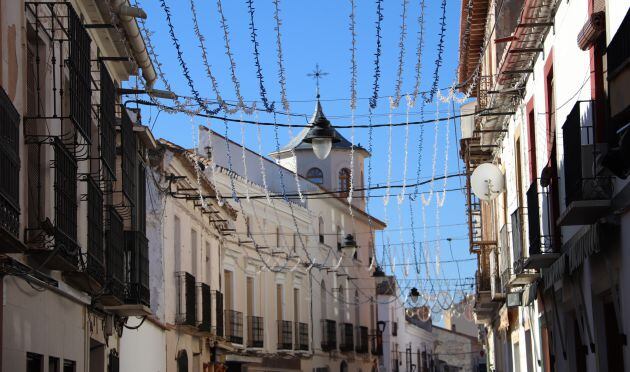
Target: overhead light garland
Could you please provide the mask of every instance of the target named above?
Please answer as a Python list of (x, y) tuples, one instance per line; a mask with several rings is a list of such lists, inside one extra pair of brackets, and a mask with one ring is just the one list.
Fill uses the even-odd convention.
[(275, 108), (275, 103), (269, 103), (267, 96), (261, 64), (260, 65), (259, 43), (257, 39), (257, 30), (255, 26), (254, 19), (254, 15), (255, 11), (253, 3), (253, 0), (246, 0), (247, 5), (249, 14), (250, 20), (249, 26), (251, 35), (251, 40), (253, 45), (254, 61), (256, 66), (257, 76), (259, 84), (259, 89), (262, 102), (267, 112), (272, 112)]
[(176, 49), (177, 58), (182, 69), (184, 76), (197, 104), (209, 115), (216, 115), (221, 110), (221, 106), (213, 110), (209, 109), (206, 104), (201, 98), (200, 94), (195, 87), (192, 78), (191, 78), (189, 69), (183, 57), (183, 53), (181, 47), (180, 42), (177, 37), (172, 22), (170, 9), (165, 0), (159, 0), (166, 17), (167, 24), (170, 37)]
[(382, 44), (381, 40), (382, 22), (384, 18), (382, 11), (382, 0), (376, 0), (376, 11), (377, 15), (376, 28), (376, 50), (374, 56), (375, 56), (374, 67), (373, 95), (369, 100), (369, 104), (370, 108), (374, 109), (377, 105), (379, 86), (379, 81), (381, 72), (380, 70), (380, 66), (381, 48)]
[(398, 107), (402, 97), (401, 92), (403, 81), (404, 60), (405, 52), (405, 41), (407, 33), (406, 24), (406, 17), (408, 2), (408, 0), (402, 0), (401, 24), (400, 28), (399, 45), (398, 64), (395, 91), (393, 98), (389, 103), (395, 107)]
[(246, 114), (251, 115), (255, 109), (255, 104), (252, 105), (252, 107), (247, 107), (241, 94), (240, 87), (240, 83), (237, 77), (236, 72), (236, 64), (231, 48), (230, 43), (230, 39), (229, 30), (226, 18), (224, 14), (221, 0), (217, 0), (217, 8), (219, 15), (220, 20), (221, 28), (223, 32), (225, 52), (229, 60), (231, 77), (234, 86), (235, 92), (237, 99), (237, 104), (241, 110), (243, 110)]
[(418, 18), (418, 25), (419, 31), (418, 31), (416, 55), (417, 60), (416, 62), (415, 71), (416, 77), (412, 97), (413, 102), (415, 103), (420, 92), (420, 88), (422, 80), (422, 58), (424, 46), (425, 17), (425, 0), (420, 0), (420, 14)]
[(440, 20), (440, 26), (439, 39), (437, 47), (437, 54), (435, 62), (435, 69), (433, 75), (433, 82), (430, 90), (428, 94), (428, 103), (434, 100), (435, 95), (438, 91), (439, 78), (440, 73), (440, 69), (443, 63), (443, 59), (444, 45), (446, 30), (446, 14), (447, 0), (442, 0), (441, 5), (442, 14)]

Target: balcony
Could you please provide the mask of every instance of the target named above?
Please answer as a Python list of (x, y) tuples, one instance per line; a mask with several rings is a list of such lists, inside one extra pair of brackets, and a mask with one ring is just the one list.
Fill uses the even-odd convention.
[(340, 340), (339, 347), (340, 351), (345, 352), (350, 352), (354, 350), (354, 334), (353, 332), (354, 328), (353, 324), (349, 323), (342, 323), (338, 326), (340, 327)]
[(371, 331), (373, 336), (372, 341), (371, 354), (375, 356), (383, 356), (383, 340), (382, 333), (379, 329), (375, 329)]
[(293, 326), (291, 321), (281, 320), (277, 320), (277, 337), (278, 341), (277, 348), (279, 350), (292, 350), (293, 348), (292, 337), (293, 339), (292, 330), (292, 326)]
[(295, 350), (304, 351), (308, 351), (309, 347), (309, 338), (308, 323), (295, 322), (295, 341), (294, 346)]
[(223, 296), (222, 292), (218, 291), (213, 291), (214, 296), (214, 300), (215, 308), (214, 306), (215, 320), (215, 334), (220, 337), (224, 337), (224, 313)]
[(497, 302), (501, 302), (505, 300), (505, 294), (503, 286), (501, 279), (501, 275), (499, 261), (499, 247), (496, 247), (491, 251), (490, 256), (491, 288), (491, 300)]
[(331, 351), (336, 350), (337, 346), (337, 334), (336, 321), (332, 320), (321, 320), (322, 330), (322, 334), (321, 347), (323, 351)]
[(357, 327), (356, 328), (356, 337), (355, 352), (359, 354), (367, 354), (368, 352), (368, 327), (363, 326), (359, 326)]
[(566, 208), (558, 220), (558, 224), (562, 226), (577, 225), (589, 225), (594, 223), (602, 217), (609, 211), (613, 189), (612, 179), (607, 176), (600, 176), (597, 161), (604, 148), (603, 144), (595, 143), (594, 136), (594, 110), (595, 106), (593, 101), (578, 101), (567, 117), (563, 126), (564, 156), (564, 172), (566, 203)]
[[(553, 250), (553, 232), (554, 232), (552, 207), (548, 189), (539, 190), (537, 182), (533, 182), (527, 192), (528, 227), (529, 237), (529, 256), (524, 260), (523, 269), (539, 269), (548, 267), (561, 255)], [(539, 202), (542, 201), (542, 209)], [(545, 224), (541, 227), (541, 221)], [(540, 214), (541, 210), (543, 213), (542, 217)]]
[(512, 254), (513, 260), (512, 271), (512, 275), (507, 283), (508, 287), (523, 286), (529, 284), (538, 278), (539, 275), (533, 270), (524, 268), (526, 257), (524, 254), (524, 240), (523, 231), (524, 227), (523, 220), (523, 212), (522, 208), (518, 208), (511, 214), (512, 234)]
[(225, 310), (225, 338), (230, 342), (236, 344), (243, 344), (243, 313), (238, 311), (232, 310)]
[(187, 272), (177, 272), (176, 275), (177, 302), (175, 323), (179, 326), (193, 330), (196, 330), (197, 325), (196, 320), (196, 288), (195, 277), (191, 274)]
[(19, 149), (20, 117), (12, 102), (1, 86), (0, 88), (0, 253), (18, 253), (23, 251), (26, 247), (19, 241), (19, 218), (20, 214), (19, 199), (20, 162)]
[(206, 333), (211, 333), (211, 293), (210, 286), (205, 283), (196, 283), (197, 291), (197, 296), (196, 294), (197, 302), (197, 327), (199, 332)]
[(140, 304), (146, 306), (150, 306), (149, 273), (148, 248), (148, 241), (144, 233), (139, 231), (125, 231), (125, 235), (127, 259), (127, 291), (126, 302), (130, 304)]
[(264, 345), (264, 318), (256, 316), (247, 316), (247, 347), (252, 348), (262, 348)]
[(79, 270), (71, 272), (64, 273), (64, 278), (67, 283), (80, 290), (91, 294), (95, 294), (101, 290), (105, 282), (105, 266), (104, 243), (103, 220), (103, 195), (96, 181), (91, 177), (86, 177), (87, 191), (88, 213), (87, 219), (88, 231), (88, 244), (87, 251), (83, 257)]
[(125, 258), (124, 253), (124, 239), (123, 222), (121, 217), (114, 207), (109, 206), (107, 213), (107, 220), (105, 233), (106, 247), (106, 272), (107, 284), (105, 294), (100, 297), (100, 302), (106, 306), (118, 306), (124, 304), (124, 287), (125, 277), (124, 262)]

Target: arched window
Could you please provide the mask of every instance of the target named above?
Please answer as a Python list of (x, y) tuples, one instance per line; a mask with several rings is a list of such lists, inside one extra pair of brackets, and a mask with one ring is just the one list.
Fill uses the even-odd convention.
[(356, 326), (360, 326), (360, 308), (359, 295), (358, 290), (355, 290), (354, 300), (355, 312), (355, 324)]
[(337, 298), (338, 305), (337, 307), (339, 310), (339, 321), (340, 323), (345, 322), (346, 316), (346, 305), (345, 290), (343, 286), (344, 285), (340, 285), (338, 289)]
[(321, 293), (320, 297), (321, 315), (321, 319), (326, 319), (327, 317), (327, 305), (326, 286), (324, 280), (322, 280), (321, 283)]
[(188, 372), (188, 359), (186, 350), (180, 350), (177, 357), (177, 372)]
[(342, 168), (339, 172), (339, 192), (342, 196), (346, 196), (347, 195), (349, 190), (350, 190), (350, 176), (351, 174), (349, 169), (347, 168)]
[(318, 226), (319, 242), (323, 244), (325, 242), (324, 235), (324, 221), (322, 217), (320, 216), (318, 220)]
[(309, 169), (306, 175), (306, 178), (312, 182), (318, 184), (323, 184), (323, 172), (318, 168), (314, 167), (314, 168)]

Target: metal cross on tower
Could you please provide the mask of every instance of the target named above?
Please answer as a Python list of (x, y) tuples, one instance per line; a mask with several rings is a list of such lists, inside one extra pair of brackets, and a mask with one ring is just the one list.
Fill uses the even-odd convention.
[(327, 72), (323, 72), (319, 67), (319, 64), (316, 64), (316, 66), (313, 72), (307, 74), (307, 76), (314, 78), (316, 81), (316, 96), (318, 100), (320, 97), (320, 80), (323, 76), (327, 76), (328, 74)]

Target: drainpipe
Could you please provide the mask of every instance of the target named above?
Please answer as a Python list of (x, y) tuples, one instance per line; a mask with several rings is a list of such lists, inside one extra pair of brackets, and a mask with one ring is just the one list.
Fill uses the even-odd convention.
[(141, 34), (137, 23), (135, 19), (137, 17), (145, 19), (147, 16), (143, 9), (130, 6), (128, 0), (113, 0), (111, 4), (114, 12), (117, 16), (120, 24), (126, 33), (129, 44), (132, 51), (134, 59), (142, 70), (142, 74), (146, 82), (147, 88), (152, 88), (157, 78), (155, 70), (147, 51), (146, 46)]

